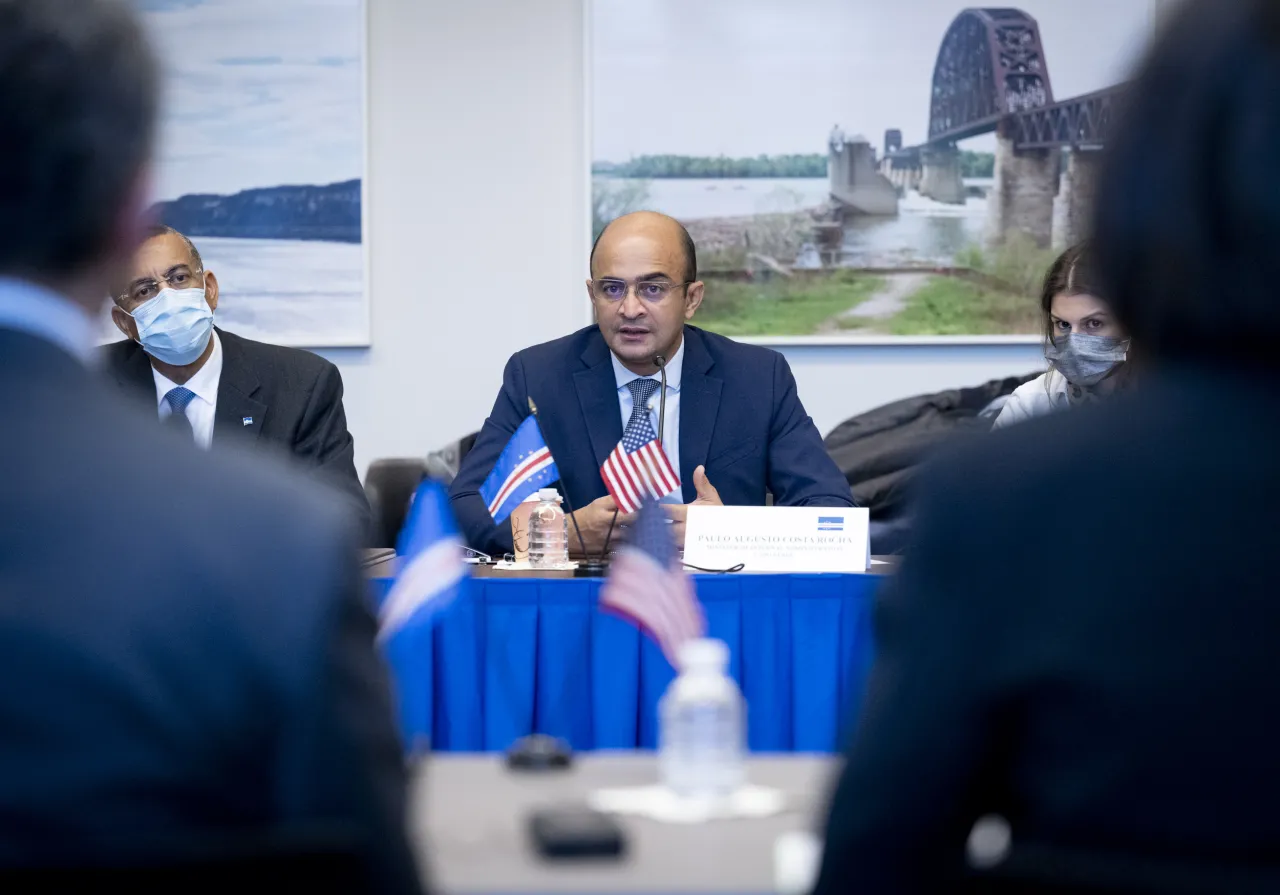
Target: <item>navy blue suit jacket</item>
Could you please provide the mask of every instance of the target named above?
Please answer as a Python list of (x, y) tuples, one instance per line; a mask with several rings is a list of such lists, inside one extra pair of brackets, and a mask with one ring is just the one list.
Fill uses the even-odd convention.
[[(1187, 869), (1242, 882), (1276, 867), (1273, 858), (1280, 835), (1280, 779), (1275, 756), (1275, 716), (1280, 704), (1280, 616), (1274, 558), (1280, 553), (1277, 376), (1258, 372), (1217, 373), (1144, 368), (1142, 386), (1101, 404), (1022, 423), (952, 453), (922, 473), (911, 551), (897, 576), (877, 593), (875, 664), (839, 785), (830, 803), (823, 866), (813, 895), (963, 891), (965, 843), (977, 818), (1002, 814), (1014, 831), (1013, 857), (1025, 843), (1071, 866), (1070, 855), (1083, 854), (1079, 878), (1097, 870), (1155, 866), (1181, 885)], [(1140, 891), (1176, 891), (1155, 884)]]
[[(789, 366), (779, 353), (686, 326), (680, 402), (680, 477), (686, 504), (696, 498), (692, 471), (701, 464), (726, 505), (764, 505), (767, 491), (776, 505), (853, 506), (849, 485), (826, 451), (818, 431), (801, 404)], [(509, 359), (496, 403), (451, 487), (452, 506), (469, 545), (498, 555), (513, 550), (509, 525), (495, 526), (478, 491), (513, 432), (529, 414), (528, 398), (538, 406), (540, 427), (561, 473), (560, 487), (576, 510), (608, 493), (598, 470), (622, 437), (622, 422), (610, 350), (595, 325), (554, 341), (524, 349)]]
[(235, 447), (212, 454), (165, 430), (62, 349), (37, 337), (0, 327), (0, 418), (9, 422), (0, 450), (0, 672), (0, 865), (102, 862), (176, 853), (239, 836), (332, 826), (348, 831), (370, 859), (371, 892), (417, 892), (419, 886), (404, 829), (406, 775), (363, 577), (359, 570), (349, 509), (339, 495), (313, 485), (263, 455), (241, 456)]

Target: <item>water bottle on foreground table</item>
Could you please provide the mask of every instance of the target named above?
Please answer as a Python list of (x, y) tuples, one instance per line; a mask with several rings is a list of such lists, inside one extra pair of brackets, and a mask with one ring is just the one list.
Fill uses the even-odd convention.
[(733, 794), (745, 781), (745, 707), (743, 698), (735, 682), (727, 673), (729, 653), (725, 642), (711, 639), (698, 639), (685, 642), (678, 651), (679, 674), (666, 691), (659, 705), (660, 725), (659, 759), (664, 783), (681, 798), (701, 799), (723, 799)]

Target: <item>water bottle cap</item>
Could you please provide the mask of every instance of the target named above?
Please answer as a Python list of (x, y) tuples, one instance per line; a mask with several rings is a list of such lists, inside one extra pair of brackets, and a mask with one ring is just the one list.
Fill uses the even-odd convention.
[(553, 500), (560, 503), (561, 498), (556, 488), (543, 488), (536, 493), (539, 500)]
[(703, 638), (686, 641), (678, 650), (678, 659), (681, 670), (702, 669), (722, 669), (728, 666), (729, 654), (728, 647), (724, 642), (716, 639)]

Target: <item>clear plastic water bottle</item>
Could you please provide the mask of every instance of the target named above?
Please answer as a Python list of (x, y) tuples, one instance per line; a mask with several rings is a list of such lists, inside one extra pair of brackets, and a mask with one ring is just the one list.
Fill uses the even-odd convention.
[(664, 783), (681, 797), (699, 799), (720, 799), (730, 795), (745, 781), (745, 704), (737, 685), (727, 673), (729, 654), (726, 644), (719, 640), (700, 639), (687, 642), (680, 649), (678, 657), (680, 673), (664, 693), (659, 706), (660, 722), (659, 759)]
[(529, 565), (535, 569), (559, 569), (568, 565), (568, 545), (567, 518), (560, 506), (561, 498), (556, 489), (549, 488), (538, 491), (538, 502), (533, 508), (529, 517)]

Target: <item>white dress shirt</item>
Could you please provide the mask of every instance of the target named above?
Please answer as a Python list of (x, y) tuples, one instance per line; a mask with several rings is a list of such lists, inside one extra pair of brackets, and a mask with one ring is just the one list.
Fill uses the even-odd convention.
[[(684, 343), (683, 337), (679, 348), (666, 364), (666, 378), (667, 382), (665, 412), (665, 424), (662, 428), (664, 451), (678, 477), (680, 472), (679, 441), (680, 417), (679, 411)], [(611, 352), (610, 356), (615, 374), (622, 422), (624, 429), (631, 416), (633, 401), (631, 392), (627, 385), (635, 379), (648, 378), (660, 383), (662, 374), (656, 373), (647, 377), (642, 377), (629, 370)], [(659, 431), (658, 412), (660, 405), (660, 393), (656, 391), (649, 401), (650, 420), (655, 432)], [(684, 503), (681, 491), (677, 490), (664, 497), (661, 502), (679, 504)]]
[(1070, 404), (1069, 383), (1057, 370), (1051, 370), (1035, 379), (1027, 382), (1015, 389), (1003, 406), (992, 427), (997, 429), (1069, 408)]
[(20, 331), (52, 343), (68, 352), (87, 365), (92, 363), (96, 342), (96, 325), (92, 318), (81, 306), (49, 290), (22, 280), (0, 277), (0, 328)]
[[(194, 393), (194, 397), (186, 407), (185, 414), (191, 424), (196, 444), (206, 450), (210, 447), (213, 434), (218, 389), (223, 363), (223, 354), (217, 332), (213, 331), (211, 336), (213, 341), (213, 351), (203, 367), (182, 386)], [(163, 375), (153, 365), (152, 370), (157, 393), (158, 411), (161, 421), (173, 412), (165, 397), (171, 390), (180, 387)]]

